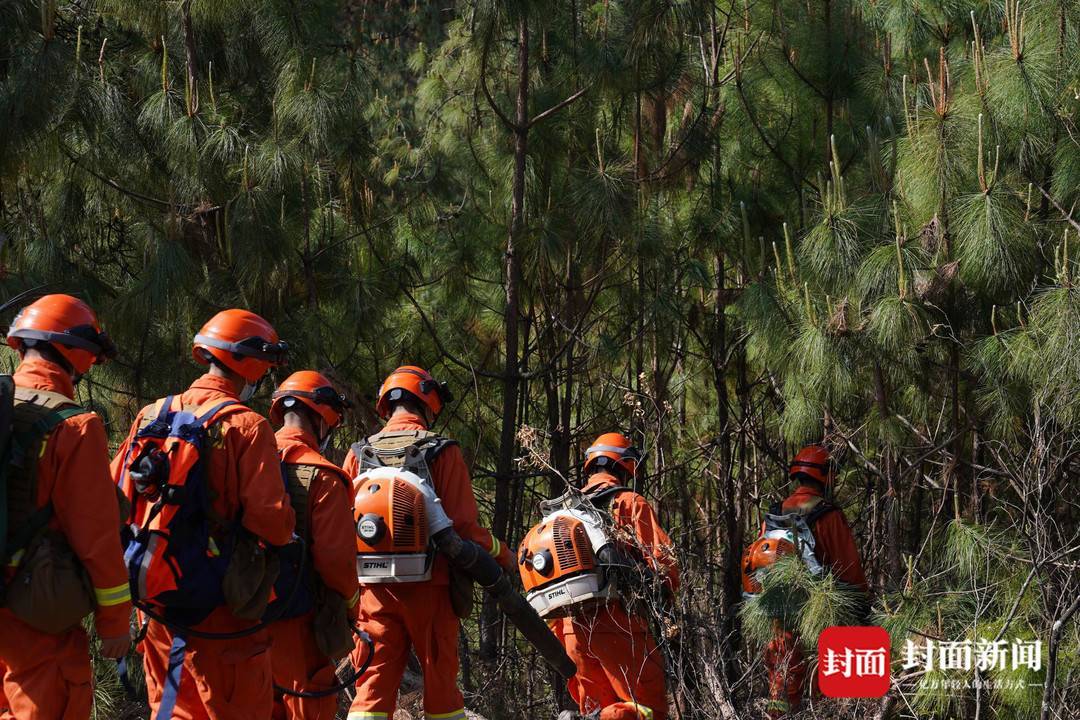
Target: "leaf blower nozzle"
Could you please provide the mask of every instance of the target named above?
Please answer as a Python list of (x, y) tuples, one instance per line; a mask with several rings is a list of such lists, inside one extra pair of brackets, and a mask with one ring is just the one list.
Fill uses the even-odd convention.
[(432, 539), (436, 548), (447, 557), (451, 564), (474, 579), (490, 595), (495, 598), (500, 609), (522, 634), (539, 652), (545, 661), (566, 680), (572, 677), (577, 673), (577, 668), (555, 636), (529, 603), (514, 590), (504, 572), (494, 558), (474, 542), (461, 538), (451, 526), (433, 534)]

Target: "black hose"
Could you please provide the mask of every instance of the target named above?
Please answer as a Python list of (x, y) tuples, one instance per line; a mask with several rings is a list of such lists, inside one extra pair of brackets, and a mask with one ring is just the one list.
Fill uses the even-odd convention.
[(351, 686), (366, 672), (373, 660), (375, 647), (373, 641), (367, 633), (359, 630), (354, 624), (352, 628), (353, 634), (367, 644), (368, 648), (367, 656), (359, 668), (354, 667), (349, 675), (342, 679), (335, 685), (329, 688), (315, 691), (293, 691), (274, 684), (274, 690), (284, 695), (308, 699), (317, 699), (337, 694)]
[(559, 641), (529, 603), (514, 590), (502, 569), (493, 557), (474, 542), (462, 539), (451, 526), (437, 533), (432, 538), (436, 548), (446, 556), (450, 563), (473, 578), (490, 595), (495, 598), (500, 609), (550, 666), (564, 678), (569, 679), (576, 674), (577, 668)]

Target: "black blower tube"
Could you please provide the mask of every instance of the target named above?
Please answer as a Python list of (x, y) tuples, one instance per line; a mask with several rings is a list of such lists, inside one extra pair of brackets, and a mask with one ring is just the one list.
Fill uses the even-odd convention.
[(548, 664), (565, 679), (573, 677), (578, 670), (557, 639), (529, 603), (513, 589), (503, 570), (492, 556), (475, 543), (462, 539), (451, 526), (435, 534), (432, 539), (437, 549), (446, 556), (454, 567), (466, 573), (482, 586), (484, 590), (497, 600), (500, 609), (537, 650)]

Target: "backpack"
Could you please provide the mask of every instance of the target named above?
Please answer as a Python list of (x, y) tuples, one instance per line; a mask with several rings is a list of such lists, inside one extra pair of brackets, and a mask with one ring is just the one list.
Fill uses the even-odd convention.
[(37, 507), (38, 489), (37, 465), (49, 435), (63, 421), (89, 412), (64, 396), (53, 392), (16, 387), (10, 374), (0, 378), (0, 568), (15, 568), (18, 592), (6, 593), (4, 573), (0, 573), (0, 596), (8, 607), (26, 623), (44, 632), (60, 633), (75, 625), (95, 607), (95, 601), (85, 570), (62, 534), (47, 530), (53, 514), (52, 504)]
[(440, 453), (451, 445), (457, 445), (457, 441), (423, 430), (383, 431), (354, 444), (351, 449), (359, 464), (361, 474), (364, 470), (388, 467), (405, 470), (414, 473), (424, 479), (432, 481), (430, 467)]
[(316, 574), (310, 561), (311, 533), (307, 523), (310, 486), (318, 472), (318, 466), (307, 464), (292, 464), (281, 461), (281, 470), (286, 491), (295, 515), (294, 535), (304, 542), (291, 542), (279, 549), (278, 554), (280, 569), (273, 587), (275, 598), (269, 605), (265, 616), (276, 620), (299, 617), (314, 609)]
[(763, 537), (783, 539), (793, 544), (807, 568), (815, 575), (824, 574), (824, 569), (815, 554), (816, 540), (812, 528), (822, 516), (839, 508), (821, 497), (802, 506), (785, 512), (780, 501), (774, 502), (765, 515), (763, 526)]
[[(355, 444), (350, 448), (359, 465), (358, 476), (353, 480), (354, 512), (358, 537), (358, 576), (362, 584), (392, 582), (422, 582), (430, 579), (436, 552), (429, 536), (429, 523), (424, 496), (430, 496), (438, 502), (430, 469), (441, 452), (457, 442), (424, 430), (382, 431)], [(472, 578), (450, 566), (450, 591), (452, 609), (459, 618), (467, 617), (472, 611), (473, 587)]]
[(128, 527), (122, 532), (125, 557), (133, 599), (177, 625), (190, 626), (201, 622), (216, 608), (225, 604), (223, 582), (236, 540), (239, 518), (228, 527), (221, 545), (213, 537), (220, 528), (210, 522), (211, 495), (204, 460), (211, 444), (211, 427), (230, 414), (246, 408), (233, 400), (212, 402), (196, 407), (174, 407), (175, 395), (156, 402), (153, 410), (145, 415), (122, 463), (119, 484), (131, 505)]

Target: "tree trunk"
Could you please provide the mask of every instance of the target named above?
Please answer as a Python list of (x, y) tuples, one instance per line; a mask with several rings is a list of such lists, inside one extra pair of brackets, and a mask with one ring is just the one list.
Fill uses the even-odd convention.
[[(511, 214), (504, 263), (504, 282), (506, 301), (504, 314), (505, 354), (502, 384), (502, 413), (499, 452), (496, 470), (496, 488), (493, 524), (493, 531), (500, 538), (507, 537), (510, 512), (511, 488), (516, 441), (519, 376), (519, 280), (520, 272), (517, 251), (524, 222), (525, 177), (527, 154), (529, 72), (529, 35), (527, 15), (523, 10), (518, 23), (518, 82), (514, 132), (515, 140)], [(492, 629), (496, 609), (490, 601), (485, 601), (483, 626), (488, 630), (481, 635), (481, 654), (488, 659), (495, 656), (495, 637)]]

